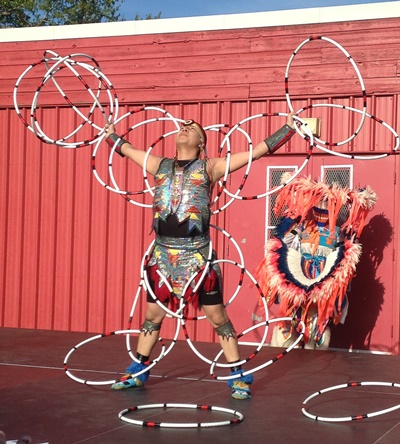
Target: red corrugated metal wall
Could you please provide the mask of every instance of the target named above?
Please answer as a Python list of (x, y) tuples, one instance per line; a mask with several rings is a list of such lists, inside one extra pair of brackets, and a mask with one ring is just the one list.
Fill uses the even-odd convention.
[[(259, 112), (287, 112), (284, 84), (285, 67), (294, 49), (310, 35), (323, 35), (340, 43), (352, 56), (361, 70), (368, 96), (368, 112), (382, 119), (394, 128), (398, 128), (400, 80), (398, 56), (400, 45), (400, 18), (355, 22), (267, 28), (129, 36), (108, 38), (90, 38), (32, 42), (0, 43), (0, 81), (1, 205), (0, 239), (2, 243), (0, 325), (7, 327), (97, 332), (125, 328), (138, 283), (141, 257), (150, 242), (151, 211), (135, 206), (100, 185), (91, 172), (92, 148), (64, 149), (41, 143), (21, 122), (13, 108), (12, 93), (17, 78), (29, 65), (42, 59), (44, 50), (49, 49), (61, 54), (86, 53), (94, 57), (117, 90), (121, 115), (143, 104), (160, 106), (180, 118), (195, 118), (207, 125), (215, 123), (234, 123)], [(376, 278), (384, 287), (380, 302), (375, 302), (373, 316), (360, 310), (361, 317), (368, 316), (368, 332), (362, 345), (348, 339), (363, 324), (354, 319), (345, 332), (338, 332), (338, 346), (398, 352), (399, 326), (398, 238), (399, 214), (395, 204), (399, 192), (395, 177), (399, 161), (393, 156), (381, 161), (354, 161), (355, 185), (369, 183), (379, 193), (379, 202), (371, 217), (385, 215), (393, 231), (390, 241), (380, 250), (382, 257), (375, 258), (377, 251), (370, 252), (370, 259), (377, 261)], [(316, 41), (305, 46), (296, 57), (291, 68), (289, 86), (295, 109), (314, 103), (339, 103), (358, 108), (362, 108), (362, 96), (357, 76), (343, 53), (326, 42)], [(236, 202), (215, 218), (214, 223), (230, 232), (243, 248), (247, 268), (251, 271), (262, 258), (265, 227), (265, 200)], [(54, 138), (64, 136), (81, 120), (66, 104), (49, 81), (40, 95), (37, 118), (46, 133)], [(361, 132), (352, 143), (340, 148), (344, 152), (365, 153), (390, 151), (394, 138), (386, 128), (368, 120)], [(350, 136), (357, 126), (361, 115), (330, 108), (321, 108), (311, 113), (322, 118), (324, 139), (337, 141)], [(257, 302), (255, 291), (244, 284), (242, 296), (232, 304), (231, 312), (238, 330), (248, 327)], [(18, 98), (22, 115), (28, 121), (33, 94), (44, 76), (39, 67), (32, 70), (19, 87)], [(122, 189), (136, 190), (144, 188), (141, 173), (118, 157), (113, 170)], [(64, 70), (57, 77), (71, 100), (87, 113), (91, 103), (86, 90)], [(137, 129), (132, 136), (137, 145), (147, 147), (161, 135), (171, 130), (169, 123), (160, 121)], [(272, 163), (298, 165), (304, 160), (305, 144), (294, 138)], [(245, 126), (255, 143), (281, 125), (284, 118), (256, 119)], [(246, 185), (246, 194), (258, 194), (265, 189), (266, 158), (253, 165), (251, 178)], [(321, 163), (332, 164), (343, 161), (336, 157), (318, 154), (312, 157), (305, 173), (317, 177)], [(215, 234), (216, 249), (225, 257), (234, 258), (234, 248), (224, 236)], [(189, 327), (194, 340), (215, 340), (211, 329), (202, 324)], [(104, 178), (107, 174), (106, 149), (100, 146), (95, 167)], [(120, 124), (124, 128), (146, 117), (161, 116), (155, 111), (133, 115)], [(160, 153), (173, 154), (173, 143), (169, 137), (154, 148)], [(228, 294), (236, 285), (236, 271), (226, 266)], [(221, 141), (221, 134), (210, 134), (211, 156)], [(167, 320), (163, 335), (169, 338), (174, 330), (173, 321)], [(136, 327), (142, 318), (143, 307), (140, 303), (133, 323)], [(78, 139), (90, 137), (93, 131), (85, 127), (79, 133)], [(235, 143), (246, 148), (244, 137), (237, 134)], [(362, 308), (364, 298), (374, 300), (374, 295), (355, 298)], [(149, 197), (139, 196), (146, 203)]]

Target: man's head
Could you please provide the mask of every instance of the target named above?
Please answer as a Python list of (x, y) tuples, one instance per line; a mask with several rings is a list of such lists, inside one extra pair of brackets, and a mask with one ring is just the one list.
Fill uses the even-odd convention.
[(193, 120), (194, 119), (191, 119), (184, 121), (181, 126), (181, 130), (195, 131), (199, 137), (202, 147), (203, 149), (207, 142), (207, 138), (206, 133), (201, 125)]

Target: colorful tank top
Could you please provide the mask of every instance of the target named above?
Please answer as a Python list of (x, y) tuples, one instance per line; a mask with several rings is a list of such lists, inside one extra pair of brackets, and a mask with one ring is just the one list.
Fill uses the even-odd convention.
[(160, 221), (166, 222), (169, 216), (174, 215), (178, 223), (188, 222), (188, 236), (195, 228), (199, 235), (208, 232), (211, 212), (210, 211), (210, 203), (211, 181), (208, 175), (206, 161), (201, 159), (195, 159), (182, 168), (178, 168), (174, 159), (164, 158), (161, 162), (159, 167), (155, 176), (155, 192), (153, 202), (153, 228), (158, 235)]

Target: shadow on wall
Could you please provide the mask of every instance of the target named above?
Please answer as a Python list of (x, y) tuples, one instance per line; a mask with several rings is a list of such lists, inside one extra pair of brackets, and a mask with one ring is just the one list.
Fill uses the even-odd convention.
[[(358, 350), (370, 350), (371, 336), (384, 301), (385, 288), (377, 274), (377, 270), (383, 259), (385, 248), (392, 242), (393, 227), (383, 213), (373, 217), (363, 230), (359, 240), (362, 245), (362, 254), (356, 270), (356, 275), (351, 284), (351, 290), (348, 294), (349, 300), (349, 311), (344, 324), (333, 326), (330, 347)], [(381, 351), (393, 352), (386, 345), (386, 349)]]

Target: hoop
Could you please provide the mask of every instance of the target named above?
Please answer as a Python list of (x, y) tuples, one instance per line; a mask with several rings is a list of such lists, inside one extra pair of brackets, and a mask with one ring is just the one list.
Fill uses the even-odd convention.
[(246, 167), (241, 184), (233, 197), (219, 209), (211, 212), (213, 215), (217, 214), (221, 212), (227, 208), (235, 199), (235, 195), (239, 194), (245, 183), (247, 179), (250, 169), (252, 161), (253, 144), (251, 139), (248, 133), (241, 128), (240, 127), (240, 123), (233, 126), (225, 136), (222, 143), (219, 148), (219, 154), (221, 154), (223, 148), (226, 142), (227, 146), (226, 165), (224, 175), (222, 179), (217, 182), (221, 190), (213, 200), (209, 206), (213, 206), (217, 201), (223, 192), (226, 192), (226, 184), (230, 171), (230, 160), (231, 156), (230, 141), (230, 136), (235, 130), (239, 130), (243, 134), (244, 134), (247, 140), (249, 149), (249, 160)]
[[(384, 158), (391, 155), (387, 153), (375, 155), (355, 155), (337, 152), (320, 145), (316, 142), (315, 147), (329, 154), (349, 159), (360, 160), (376, 160)], [(335, 104), (313, 104), (300, 109), (298, 112), (299, 114), (305, 110), (315, 108), (326, 107), (342, 109), (361, 114), (364, 114), (364, 112), (358, 109), (351, 107), (343, 105)], [(397, 152), (400, 144), (400, 140), (399, 136), (395, 130), (388, 124), (381, 119), (377, 118), (377, 117), (365, 112), (365, 116), (381, 124), (390, 131), (391, 131), (393, 135), (396, 142), (392, 150), (393, 152)]]
[(324, 393), (332, 391), (350, 387), (369, 386), (380, 386), (393, 387), (400, 388), (400, 384), (396, 383), (382, 382), (351, 382), (342, 384), (326, 388), (315, 393), (311, 395), (303, 401), (302, 413), (307, 417), (316, 421), (329, 422), (343, 422), (347, 421), (360, 420), (377, 416), (385, 414), (391, 412), (395, 410), (400, 409), (400, 404), (395, 405), (395, 406), (370, 413), (363, 414), (354, 416), (344, 417), (325, 417), (314, 415), (310, 413), (306, 410), (306, 406), (309, 401), (314, 398)]
[[(131, 309), (129, 317), (128, 328), (129, 329), (131, 328), (133, 316), (142, 290), (145, 290), (145, 284), (143, 274), (144, 265), (148, 259), (148, 255), (154, 243), (154, 240), (145, 254), (142, 259), (141, 264), (141, 278), (138, 287)], [(175, 334), (168, 348), (163, 350), (158, 357), (153, 360), (149, 361), (147, 370), (152, 368), (163, 358), (168, 355), (176, 343), (178, 339), (180, 328), (179, 322), (177, 322)], [(130, 340), (130, 335), (126, 335), (126, 347), (128, 354), (132, 360), (138, 363), (140, 362), (136, 357), (132, 351)], [(135, 377), (141, 373), (133, 374), (132, 373), (132, 377)], [(180, 310), (184, 309), (182, 307)]]
[[(180, 329), (180, 325), (177, 319), (176, 328), (174, 336), (168, 348), (165, 350), (165, 344), (162, 339), (162, 349), (158, 357), (148, 362), (145, 371), (152, 369), (154, 366), (169, 354), (175, 345), (178, 340)], [(126, 345), (128, 353), (131, 359), (137, 363), (140, 363), (140, 360), (136, 358), (133, 353), (131, 348), (130, 339), (130, 335), (126, 335)], [(131, 375), (133, 378), (145, 372), (143, 371), (136, 373)], [(141, 332), (139, 329), (139, 334)]]
[[(114, 383), (117, 381), (114, 379), (105, 381), (101, 381), (85, 380), (74, 375), (70, 371), (67, 366), (68, 361), (73, 353), (79, 348), (88, 343), (105, 337), (109, 337), (115, 335), (119, 335), (123, 334), (127, 335), (132, 334), (139, 334), (141, 330), (120, 330), (112, 332), (96, 335), (81, 342), (75, 346), (69, 351), (64, 359), (64, 370), (67, 375), (76, 382), (88, 385), (98, 386), (105, 385), (109, 385)], [(145, 366), (147, 367), (131, 376), (135, 377), (146, 372), (152, 368), (164, 355), (165, 345), (162, 338), (158, 338), (162, 345), (162, 349), (159, 357), (153, 361), (152, 360), (153, 365)]]
[[(112, 84), (106, 76), (101, 72), (98, 64), (94, 58), (86, 54), (74, 54), (63, 57), (58, 56), (54, 51), (46, 51), (43, 59), (38, 62), (31, 65), (22, 73), (15, 84), (13, 93), (14, 107), (19, 117), (27, 128), (35, 134), (43, 143), (50, 143), (65, 148), (77, 148), (93, 144), (104, 134), (104, 128), (97, 125), (89, 119), (98, 106), (106, 121), (117, 117), (118, 111), (118, 101), (116, 93)], [(64, 99), (83, 120), (71, 133), (64, 137), (56, 140), (50, 138), (42, 130), (36, 117), (36, 111), (39, 95), (43, 86), (51, 79)], [(66, 95), (54, 78), (55, 74), (59, 72), (64, 68), (68, 68), (81, 82), (92, 97), (94, 101), (88, 114), (84, 115), (79, 109)], [(18, 107), (18, 89), (22, 80), (30, 70), (42, 64), (46, 65), (47, 70), (42, 80), (33, 97), (30, 116), (31, 116), (31, 125), (24, 119)], [(86, 140), (72, 143), (64, 142), (74, 135), (87, 123), (100, 131), (94, 136)], [(96, 95), (89, 86), (74, 68), (73, 65), (79, 66), (87, 71), (98, 79), (99, 83)], [(108, 117), (99, 101), (100, 94), (102, 87), (103, 86), (108, 96), (109, 104), (109, 113)], [(91, 60), (95, 65), (94, 67), (86, 63), (76, 61), (72, 57), (85, 57)], [(49, 68), (48, 61), (55, 61), (54, 65)], [(46, 53), (52, 53), (54, 57), (46, 57)]]
[[(217, 376), (213, 373), (215, 366), (220, 367), (232, 367), (232, 364), (218, 364), (217, 361), (221, 357), (223, 350), (221, 350), (213, 361), (210, 368), (210, 374), (214, 379), (221, 380), (227, 380), (236, 379), (239, 377), (249, 375), (264, 368), (269, 366), (285, 356), (294, 348), (297, 346), (302, 339), (304, 335), (305, 329), (305, 324), (303, 321), (296, 318), (288, 317), (282, 317), (269, 320), (252, 326), (238, 335), (238, 339), (253, 330), (262, 326), (266, 326), (265, 331), (268, 332), (268, 328), (270, 324), (283, 321), (296, 321), (302, 328), (300, 333), (298, 337), (294, 343), (290, 345), (287, 349), (275, 357), (264, 363), (252, 369), (246, 371), (242, 371), (234, 375), (224, 376)], [(249, 358), (238, 363), (235, 363), (235, 365), (241, 365), (247, 362), (256, 355), (251, 355), (249, 360)]]
[[(128, 197), (131, 195), (142, 195), (147, 193), (154, 194), (153, 190), (148, 181), (146, 169), (148, 157), (151, 151), (147, 151), (142, 171), (145, 184), (145, 188), (138, 191), (131, 191), (121, 190), (116, 181), (113, 171), (113, 159), (118, 141), (114, 143), (114, 144), (109, 155), (108, 168), (109, 175), (112, 185), (106, 183), (106, 181), (101, 178), (96, 168), (96, 157), (102, 142), (103, 142), (105, 135), (103, 135), (97, 142), (92, 155), (92, 171), (99, 183), (108, 190), (121, 195), (130, 203), (142, 207), (149, 208), (153, 205), (136, 201)], [(129, 116), (145, 111), (156, 111), (162, 113), (165, 117), (155, 117), (140, 122), (130, 127), (126, 132), (122, 134), (121, 138), (125, 138), (127, 134), (141, 126), (160, 121), (172, 121), (179, 128), (178, 120), (167, 111), (161, 108), (152, 106), (144, 106), (131, 111), (118, 118), (113, 124), (117, 124)]]
[[(235, 247), (238, 254), (240, 262), (217, 260), (213, 261), (213, 263), (227, 262), (235, 265), (241, 268), (241, 271), (237, 288), (232, 295), (224, 305), (226, 309), (230, 305), (238, 294), (241, 288), (243, 280), (243, 277), (245, 273), (244, 262), (244, 257), (242, 252), (237, 242), (232, 235), (231, 235), (225, 230), (213, 224), (210, 224), (210, 227), (215, 229), (220, 232), (228, 238), (228, 240), (232, 242)], [(206, 318), (205, 314), (204, 316), (192, 317), (183, 316), (182, 318), (186, 320), (201, 320)], [(186, 291), (186, 289), (194, 278), (198, 275), (199, 271), (193, 275), (185, 286), (184, 291)]]
[[(253, 200), (263, 198), (278, 192), (285, 186), (295, 179), (303, 170), (307, 164), (311, 156), (314, 143), (314, 137), (308, 124), (300, 118), (296, 116), (292, 117), (296, 120), (303, 124), (308, 136), (309, 142), (309, 148), (305, 159), (296, 172), (292, 175), (283, 183), (275, 187), (264, 193), (252, 196), (240, 196), (239, 194), (243, 188), (249, 174), (248, 175), (251, 163), (251, 154), (252, 150), (249, 151), (249, 160), (244, 177), (235, 194), (228, 191), (225, 187), (225, 182), (220, 183), (221, 188), (223, 186), (223, 190), (231, 199), (223, 209), (234, 200)], [(236, 124), (227, 134), (224, 141), (231, 135), (231, 133), (241, 125), (255, 118), (277, 116), (288, 116), (288, 113), (264, 113), (251, 116)], [(219, 213), (220, 209), (212, 214)], [(227, 161), (227, 167), (229, 167), (228, 159)], [(297, 128), (296, 124), (294, 128)]]
[[(171, 403), (161, 403), (159, 404), (152, 404), (135, 406), (122, 410), (118, 415), (121, 420), (128, 423), (145, 427), (170, 428), (206, 428), (237, 424), (243, 421), (244, 415), (238, 411), (226, 408), (214, 406)], [(231, 420), (196, 423), (182, 423), (160, 422), (146, 421), (136, 420), (125, 417), (127, 413), (140, 410), (151, 409), (156, 409), (159, 408), (176, 408), (204, 410), (227, 413), (235, 416), (235, 418)]]
[[(355, 138), (361, 130), (365, 120), (367, 107), (367, 103), (366, 92), (362, 76), (355, 62), (348, 52), (337, 42), (329, 38), (322, 36), (311, 36), (302, 42), (294, 51), (288, 62), (285, 74), (285, 92), (287, 103), (292, 113), (294, 111), (290, 97), (288, 83), (289, 85), (289, 73), (291, 65), (295, 57), (303, 46), (310, 42), (317, 40), (323, 40), (335, 46), (344, 54), (351, 64), (359, 80), (363, 99), (363, 107), (361, 120), (358, 127), (352, 135), (343, 141), (337, 142), (327, 142), (315, 137), (315, 140), (322, 145), (333, 146), (338, 146), (346, 144)], [(300, 129), (296, 127), (296, 131), (301, 137), (305, 138)]]
[[(75, 53), (62, 59), (65, 66), (60, 67), (55, 70), (49, 66), (48, 61), (55, 61), (56, 60), (61, 61), (61, 57), (55, 52), (47, 49), (44, 54), (44, 63), (48, 71), (50, 78), (62, 96), (72, 107), (84, 120), (83, 124), (88, 123), (99, 131), (103, 130), (103, 126), (99, 126), (89, 120), (97, 104), (106, 122), (110, 120), (112, 116), (112, 112), (108, 118), (99, 100), (102, 85), (103, 83), (101, 77), (98, 77), (99, 81), (98, 86), (97, 95), (94, 95), (91, 89), (83, 79), (69, 64), (74, 65), (74, 64), (81, 67), (88, 67), (89, 71), (97, 72), (101, 71), (99, 63), (91, 56), (83, 53)], [(71, 71), (81, 82), (91, 95), (94, 100), (91, 111), (88, 116), (85, 117), (71, 102), (55, 79), (54, 75), (64, 67), (68, 67)], [(72, 57), (78, 57), (89, 58), (90, 61), (94, 63), (94, 67), (83, 62), (76, 62)], [(46, 57), (47, 53), (51, 54), (55, 57)], [(116, 101), (116, 107), (118, 107), (118, 103)], [(111, 102), (111, 108), (112, 110), (112, 99)], [(57, 66), (59, 62), (54, 65)], [(72, 133), (78, 132), (77, 130)], [(69, 138), (70, 136), (65, 137)], [(47, 77), (46, 73), (45, 77)]]
[[(142, 271), (143, 275), (145, 288), (149, 295), (153, 298), (154, 302), (167, 313), (171, 316), (179, 319), (183, 318), (183, 312), (186, 302), (184, 297), (189, 285), (198, 273), (195, 273), (191, 276), (182, 293), (180, 300), (180, 305), (176, 312), (174, 312), (164, 305), (157, 296), (154, 292), (148, 280), (147, 270), (145, 265)], [(203, 270), (201, 280), (203, 280), (208, 269), (210, 265), (213, 251), (212, 246), (212, 242), (210, 238), (209, 246), (209, 250), (208, 257), (206, 261), (206, 265)], [(167, 285), (171, 294), (174, 292), (170, 285), (166, 277), (158, 270), (157, 271), (158, 274), (163, 281), (165, 285)], [(146, 255), (150, 256), (149, 252), (150, 252), (154, 244), (154, 240), (153, 242), (147, 251)], [(198, 286), (196, 284), (196, 289)]]
[[(55, 74), (60, 70), (67, 66), (66, 63), (74, 63), (72, 59), (69, 62), (67, 57), (64, 61), (65, 66), (62, 66), (56, 70), (50, 67), (48, 63), (50, 60), (53, 61), (60, 60), (60, 56), (52, 50), (46, 50), (44, 54), (44, 63), (52, 81), (58, 90), (61, 96), (70, 104), (71, 102), (58, 83), (55, 78)], [(91, 110), (87, 116), (83, 115), (78, 108), (71, 104), (73, 110), (83, 118), (82, 126), (88, 123), (101, 132), (104, 126), (99, 126), (89, 120), (95, 109), (97, 104), (106, 121), (108, 120), (103, 108), (100, 103), (99, 99), (102, 89), (102, 83), (99, 79), (99, 82), (96, 97), (88, 87), (88, 89), (94, 100)], [(100, 71), (100, 66), (96, 60), (91, 56), (86, 54), (79, 53), (68, 56), (70, 58), (78, 56), (88, 58), (95, 64), (94, 71)], [(83, 80), (74, 70), (73, 73), (83, 83), (86, 89), (87, 84)], [(67, 139), (77, 132), (81, 128), (79, 127), (70, 134), (64, 138)], [(47, 53), (51, 53), (54, 57), (47, 58)]]
[[(217, 131), (223, 135), (224, 139), (226, 138), (227, 133), (222, 130), (222, 128), (230, 128), (231, 126), (227, 124), (215, 124), (203, 128), (206, 130), (213, 131)], [(227, 165), (225, 169), (224, 176), (225, 180), (228, 175), (228, 170), (230, 161), (231, 149), (230, 140), (228, 137), (227, 142)], [(214, 198), (210, 203), (210, 208), (216, 204), (223, 192), (223, 187), (219, 186), (219, 188)], [(218, 151), (218, 156), (221, 157), (222, 148), (220, 144)], [(211, 215), (216, 214), (211, 209)], [(216, 183), (220, 186), (220, 181)]]
[[(89, 119), (93, 113), (96, 106), (98, 106), (106, 122), (110, 121), (113, 117), (116, 118), (118, 113), (118, 100), (114, 89), (111, 83), (106, 76), (101, 73), (99, 69), (95, 68), (85, 63), (74, 61), (73, 59), (69, 60), (72, 56), (83, 56), (92, 58), (84, 54), (72, 54), (74, 55), (62, 58), (51, 68), (47, 72), (44, 77), (41, 84), (36, 91), (33, 98), (31, 110), (31, 121), (32, 129), (37, 137), (46, 143), (52, 143), (65, 148), (77, 148), (93, 144), (104, 132), (104, 128), (97, 125)], [(50, 79), (52, 79), (60, 93), (65, 100), (78, 115), (84, 120), (77, 128), (68, 135), (58, 140), (54, 140), (48, 137), (42, 130), (36, 118), (36, 113), (37, 103), (41, 90)], [(67, 67), (81, 82), (94, 101), (88, 116), (85, 116), (79, 109), (65, 94), (54, 79), (55, 73)], [(87, 123), (99, 131), (95, 136), (87, 140), (73, 143), (66, 143), (65, 141), (80, 130), (86, 123)], [(75, 65), (85, 69), (95, 76), (99, 81), (98, 92), (98, 96), (95, 95), (89, 86), (83, 79), (81, 75), (72, 67)], [(108, 117), (98, 99), (100, 94), (102, 84), (108, 96), (110, 108), (110, 113)], [(65, 64), (59, 68), (55, 72), (54, 69), (61, 63)], [(114, 113), (114, 98), (115, 100), (115, 116)]]
[[(253, 353), (247, 358), (233, 364), (218, 364), (215, 360), (213, 361), (210, 360), (202, 354), (199, 351), (194, 345), (189, 336), (186, 328), (185, 319), (181, 317), (180, 321), (182, 328), (184, 332), (185, 338), (189, 346), (196, 355), (202, 360), (208, 364), (212, 365), (214, 362), (216, 366), (225, 368), (230, 367), (241, 365), (247, 362), (255, 357), (262, 347), (265, 341), (266, 337), (268, 333), (268, 329), (269, 328), (265, 328), (264, 334), (260, 342)], [(249, 277), (254, 285), (257, 289), (260, 294), (261, 299), (263, 303), (265, 312), (267, 318), (268, 314), (268, 308), (266, 300), (258, 283), (252, 275), (245, 268), (241, 268)], [(223, 262), (232, 264), (237, 266), (241, 266), (239, 264), (233, 261), (221, 259), (214, 262)], [(220, 357), (223, 352), (222, 349), (217, 357)], [(268, 324), (263, 323), (258, 326), (265, 324), (267, 326)], [(250, 328), (253, 329), (254, 326)]]

